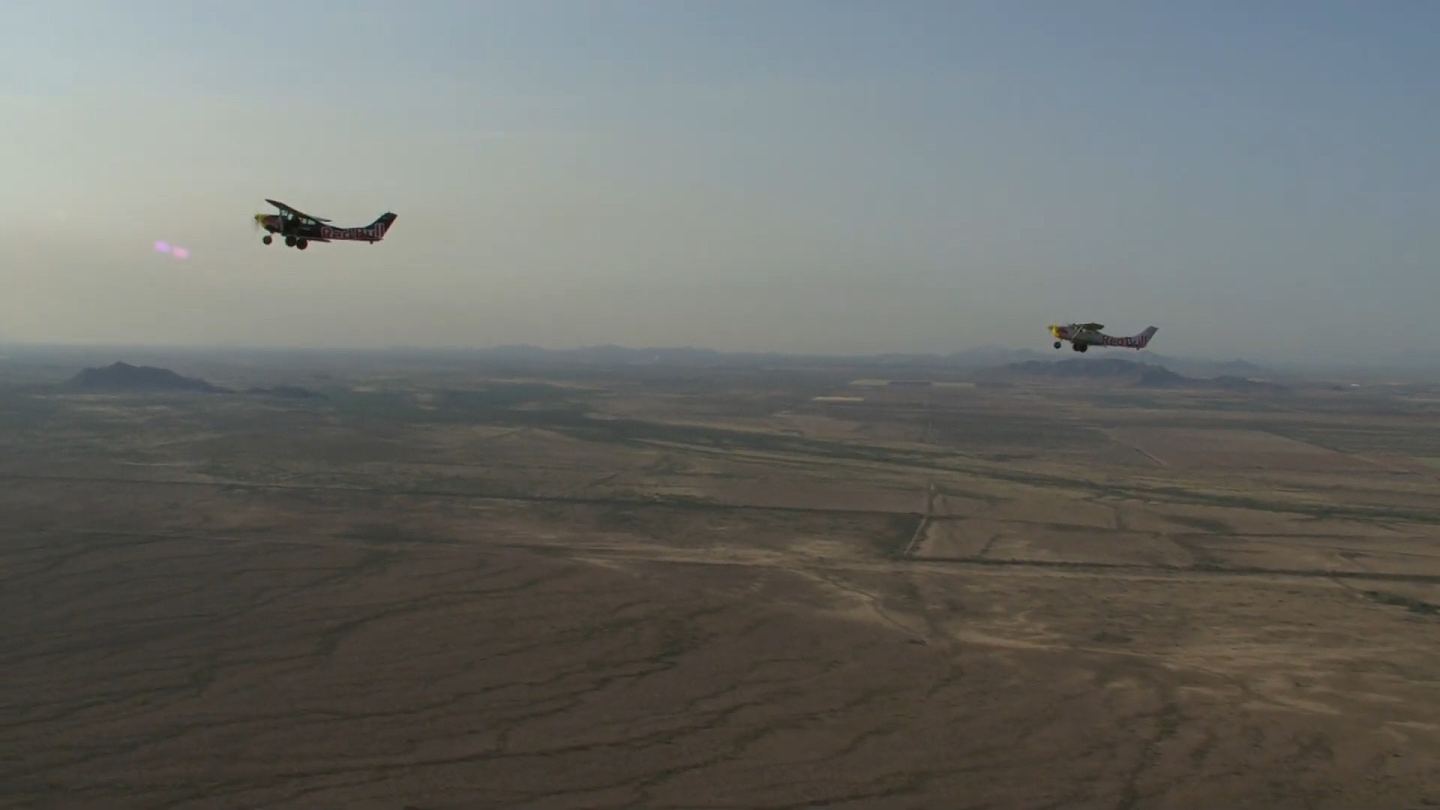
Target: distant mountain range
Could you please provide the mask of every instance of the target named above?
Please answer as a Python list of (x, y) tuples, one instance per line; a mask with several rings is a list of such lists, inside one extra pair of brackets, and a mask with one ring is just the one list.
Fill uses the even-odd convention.
[[(921, 353), (894, 353), (871, 355), (800, 355), (780, 353), (735, 353), (688, 347), (650, 348), (632, 348), (610, 345), (565, 349), (548, 349), (525, 345), (514, 345), (483, 349), (465, 350), (465, 355), (479, 359), (494, 359), (539, 364), (679, 365), (692, 367), (763, 366), (800, 362), (815, 366), (852, 367), (913, 367), (975, 370), (1016, 363), (1064, 361), (1072, 353), (986, 346), (945, 354)], [(1245, 360), (1210, 361), (1155, 354), (1147, 351), (1138, 354), (1139, 363), (1163, 366), (1180, 374), (1203, 377), (1276, 378), (1274, 371)]]
[(1078, 358), (1072, 351), (1038, 351), (1030, 349), (1007, 349), (999, 347), (983, 347), (945, 356), (953, 363), (983, 366), (996, 366), (1035, 361), (1064, 363), (1074, 361), (1094, 363), (1115, 360), (1162, 367), (1179, 374), (1208, 378), (1227, 377), (1273, 379), (1279, 376), (1276, 371), (1248, 361), (1239, 359), (1219, 361), (1179, 357), (1147, 351), (1137, 352), (1111, 349), (1108, 356)]
[[(415, 362), (471, 368), (486, 363), (511, 367), (570, 368), (611, 365), (743, 369), (791, 367), (875, 372), (870, 376), (895, 376), (894, 369), (970, 371), (1030, 360), (1060, 361), (1077, 357), (1070, 350), (1055, 351), (1044, 342), (1034, 348), (1011, 348), (988, 345), (947, 353), (831, 354), (799, 354), (780, 352), (728, 352), (692, 347), (631, 348), (612, 344), (555, 350), (528, 345), (489, 347), (429, 347), (301, 348), (48, 345), (19, 343), (3, 345), (6, 362), (18, 366), (87, 364), (123, 349), (159, 366), (171, 362), (234, 362), (250, 368), (258, 364), (289, 368), (343, 367), (352, 368), (397, 363), (407, 365)], [(1179, 374), (1195, 377), (1239, 377), (1280, 382), (1327, 379), (1351, 382), (1420, 381), (1431, 384), (1440, 379), (1440, 355), (1415, 350), (1356, 356), (1341, 360), (1324, 356), (1259, 364), (1243, 359), (1216, 359), (1176, 356), (1148, 349), (1140, 352), (1114, 350), (1091, 352), (1083, 359), (1120, 357), (1163, 366)]]
[[(1032, 359), (969, 370), (974, 381), (1002, 384), (1029, 381), (1071, 382), (1099, 382), (1110, 386), (1152, 388), (1202, 388), (1244, 391), (1283, 390), (1282, 386), (1235, 375), (1200, 378), (1183, 375), (1161, 365), (1112, 357), (1111, 358)], [(237, 393), (201, 379), (186, 377), (168, 369), (117, 362), (105, 367), (84, 369), (66, 383), (66, 389), (105, 393), (191, 392), (213, 394)], [(267, 388), (251, 388), (242, 393), (254, 395), (293, 399), (324, 398), (320, 393), (296, 386), (281, 385)], [(621, 358), (654, 357), (641, 351), (602, 346), (595, 354), (585, 354), (594, 362), (618, 363)], [(951, 362), (971, 364), (984, 359), (1013, 356), (1005, 350), (977, 350), (965, 358)], [(664, 351), (660, 362), (679, 363), (697, 350), (677, 349)], [(699, 351), (701, 355), (720, 357), (718, 353)], [(577, 349), (570, 356), (585, 352)], [(1043, 358), (1044, 353), (1030, 352)]]
[(1273, 379), (1279, 376), (1276, 371), (1245, 360), (1212, 361), (1174, 357), (1167, 355), (1146, 353), (1141, 361), (1165, 366), (1181, 373), (1204, 377), (1227, 377)]
[(1252, 392), (1285, 390), (1280, 384), (1233, 375), (1224, 375), (1202, 378), (1185, 376), (1161, 365), (1114, 358), (1072, 359), (1056, 361), (1033, 360), (993, 367), (975, 374), (977, 381), (999, 383), (1028, 381), (1102, 382), (1108, 385), (1147, 388), (1201, 388)]

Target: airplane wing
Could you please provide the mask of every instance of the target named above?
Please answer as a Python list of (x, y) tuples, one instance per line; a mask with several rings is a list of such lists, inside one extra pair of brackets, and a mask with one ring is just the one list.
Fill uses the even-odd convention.
[(316, 222), (330, 222), (330, 220), (309, 215), (281, 202), (268, 198), (264, 201), (283, 212), (288, 213), (296, 218), (312, 220)]
[(1079, 326), (1087, 330), (1094, 331), (1099, 331), (1104, 329), (1104, 325), (1099, 323), (1086, 323), (1084, 324), (1079, 324)]

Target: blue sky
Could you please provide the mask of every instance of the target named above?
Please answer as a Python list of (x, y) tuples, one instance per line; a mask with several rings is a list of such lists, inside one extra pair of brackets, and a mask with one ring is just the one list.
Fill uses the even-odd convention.
[[(0, 6), (0, 279), (0, 338), (41, 341), (337, 346), (615, 343), (797, 351), (949, 351), (985, 343), (1044, 348), (1050, 320), (1099, 320), (1123, 333), (1158, 324), (1157, 351), (1297, 360), (1423, 350), (1440, 284), (1440, 48), (1440, 5), (1429, 3), (651, 2), (11, 3)], [(304, 252), (262, 247), (248, 220), (272, 196), (343, 224), (365, 224), (387, 208), (401, 217), (382, 245), (324, 244)], [(156, 238), (191, 248), (183, 263), (151, 251)]]

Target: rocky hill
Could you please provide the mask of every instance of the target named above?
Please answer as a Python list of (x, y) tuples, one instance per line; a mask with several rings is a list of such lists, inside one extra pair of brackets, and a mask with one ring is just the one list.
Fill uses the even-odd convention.
[(168, 369), (146, 366), (137, 366), (122, 362), (117, 362), (108, 366), (97, 368), (86, 368), (69, 380), (67, 388), (98, 392), (175, 392), (182, 391), (208, 393), (222, 393), (226, 391), (203, 380), (185, 377)]
[(1190, 377), (1177, 373), (1162, 365), (1112, 358), (1081, 359), (1081, 357), (1057, 361), (1034, 360), (1003, 365), (981, 371), (975, 376), (980, 382), (1009, 383), (1027, 381), (1047, 381), (1077, 383), (1093, 382), (1113, 386), (1148, 388), (1200, 388), (1254, 392), (1282, 390), (1280, 385), (1236, 376), (1222, 376), (1211, 378)]

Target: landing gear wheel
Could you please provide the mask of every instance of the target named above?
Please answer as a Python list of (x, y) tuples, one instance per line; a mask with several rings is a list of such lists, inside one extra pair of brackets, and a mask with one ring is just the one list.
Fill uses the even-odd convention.
[(1061, 341), (1056, 341), (1053, 343), (1053, 347), (1058, 350), (1062, 347), (1062, 345)]
[(308, 246), (308, 241), (304, 238), (300, 238), (297, 242), (296, 247), (301, 250), (305, 250)]
[(272, 244), (273, 240), (272, 236), (268, 235), (262, 237), (262, 242), (266, 245)]
[(285, 238), (285, 243), (287, 247), (295, 247), (297, 241), (295, 236), (291, 235), (287, 235)]
[(1088, 348), (1088, 344), (1074, 344), (1074, 350), (1078, 352), (1082, 353), (1086, 352)]

